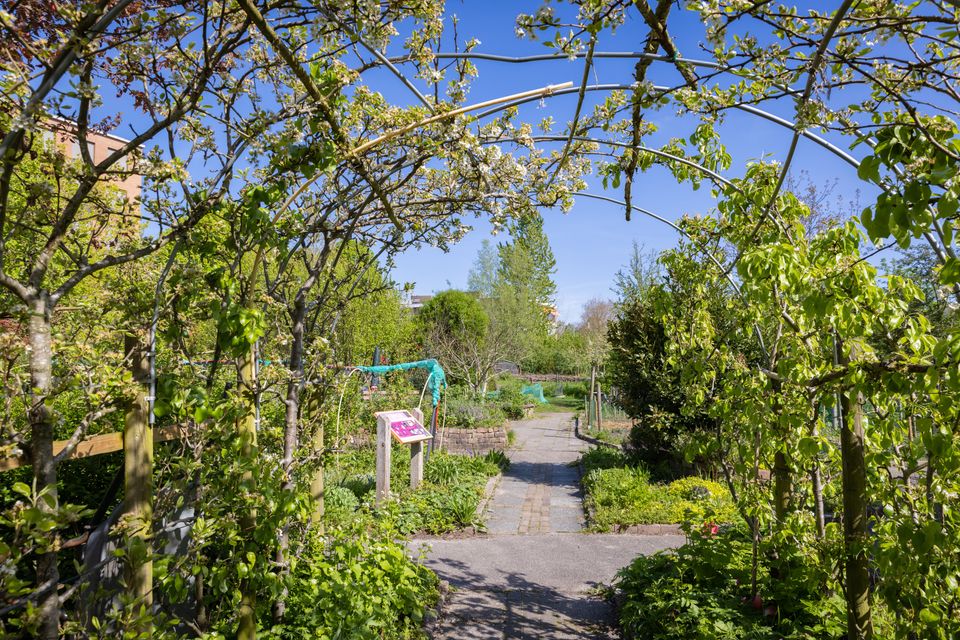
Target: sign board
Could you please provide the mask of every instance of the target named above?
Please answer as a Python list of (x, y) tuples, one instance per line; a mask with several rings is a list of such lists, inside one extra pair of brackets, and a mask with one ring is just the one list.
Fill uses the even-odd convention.
[(377, 417), (384, 419), (389, 426), (393, 437), (399, 442), (405, 444), (409, 444), (430, 439), (433, 437), (430, 433), (413, 415), (410, 411), (404, 410), (397, 410), (376, 413)]

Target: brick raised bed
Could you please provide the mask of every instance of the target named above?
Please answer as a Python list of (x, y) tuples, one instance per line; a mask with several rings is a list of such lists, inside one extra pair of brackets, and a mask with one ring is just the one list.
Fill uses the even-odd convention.
[(446, 427), (442, 432), (437, 434), (437, 441), (436, 446), (442, 450), (452, 453), (467, 454), (485, 454), (492, 450), (505, 450), (507, 446), (507, 431), (504, 426), (488, 428), (460, 428)]

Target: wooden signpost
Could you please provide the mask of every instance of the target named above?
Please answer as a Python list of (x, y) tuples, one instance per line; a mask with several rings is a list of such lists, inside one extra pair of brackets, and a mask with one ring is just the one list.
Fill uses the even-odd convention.
[(376, 491), (375, 502), (378, 507), (390, 497), (390, 477), (392, 440), (396, 439), (400, 443), (410, 445), (410, 486), (415, 489), (423, 480), (424, 454), (423, 443), (433, 437), (429, 431), (423, 424), (423, 415), (420, 409), (387, 411), (377, 413), (376, 471)]

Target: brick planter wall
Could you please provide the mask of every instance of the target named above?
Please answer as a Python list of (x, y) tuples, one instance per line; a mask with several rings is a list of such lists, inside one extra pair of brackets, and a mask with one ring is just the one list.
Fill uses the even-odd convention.
[(466, 454), (484, 454), (492, 450), (505, 450), (507, 446), (507, 432), (505, 426), (490, 428), (454, 428), (448, 427), (443, 430), (442, 434), (437, 434), (438, 441), (437, 445), (440, 449), (451, 453)]

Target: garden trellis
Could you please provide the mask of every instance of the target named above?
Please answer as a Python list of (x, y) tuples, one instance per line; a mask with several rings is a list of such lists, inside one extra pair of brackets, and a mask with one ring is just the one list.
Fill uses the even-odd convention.
[[(280, 57), (264, 63), (263, 71), (277, 77), (289, 71), (310, 98), (291, 101), (290, 109), (263, 117), (280, 123), (290, 112), (303, 111), (291, 128), (329, 130), (333, 133), (322, 153), (301, 163), (314, 171), (292, 174), (231, 205), (230, 178), (237, 158), (268, 129), (257, 117), (239, 119), (232, 106), (210, 117), (229, 124), (228, 141), (220, 174), (198, 189), (184, 180), (183, 204), (187, 215), (175, 214), (158, 227), (164, 231), (156, 242), (99, 260), (76, 259), (75, 269), (57, 286), (41, 285), (45, 265), (20, 282), (3, 263), (2, 284), (30, 310), (35, 398), (40, 409), (30, 414), (37, 490), (56, 485), (56, 465), (65, 457), (53, 447), (52, 418), (45, 411), (45, 399), (51, 393), (51, 317), (61, 297), (88, 276), (117, 264), (136, 264), (137, 259), (188, 238), (208, 214), (226, 219), (230, 205), (242, 209), (246, 242), (235, 253), (257, 255), (243, 289), (242, 279), (223, 283), (223, 290), (231, 290), (224, 312), (231, 314), (233, 338), (243, 333), (230, 347), (249, 350), (241, 355), (230, 353), (228, 360), (241, 363), (242, 392), (253, 410), (237, 422), (245, 440), (242, 457), (256, 459), (256, 412), (260, 383), (253, 351), (259, 329), (260, 257), (264, 257), (265, 295), (283, 304), (292, 321), (293, 343), (304, 347), (288, 359), (288, 428), (284, 435), (284, 473), (290, 482), (300, 429), (300, 396), (311, 357), (304, 346), (305, 323), (314, 311), (307, 307), (306, 295), (328, 264), (319, 258), (289, 292), (282, 288), (288, 282), (276, 274), (265, 263), (312, 245), (320, 256), (355, 239), (380, 246), (363, 268), (390, 253), (407, 225), (390, 200), (424, 161), (420, 147), (394, 162), (383, 148), (392, 144), (406, 144), (433, 126), (479, 122), (478, 146), (467, 150), (468, 166), (485, 168), (482, 147), (511, 141), (525, 148), (527, 142), (561, 145), (550, 161), (544, 161), (541, 199), (531, 198), (538, 206), (560, 202), (568, 207), (575, 198), (616, 199), (562, 185), (565, 169), (584, 158), (614, 158), (601, 168), (614, 183), (624, 182), (624, 197), (618, 201), (629, 217), (633, 211), (674, 227), (685, 238), (681, 253), (671, 256), (672, 268), (693, 270), (693, 258), (705, 257), (710, 264), (696, 267), (702, 276), (726, 280), (736, 292), (744, 321), (756, 335), (765, 363), (746, 372), (738, 370), (726, 357), (723, 332), (712, 342), (686, 325), (690, 318), (676, 312), (677, 333), (672, 337), (679, 359), (704, 348), (709, 358), (692, 358), (702, 369), (689, 372), (692, 384), (712, 398), (713, 387), (693, 374), (731, 377), (744, 389), (743, 396), (779, 410), (764, 411), (773, 436), (765, 440), (782, 444), (775, 454), (776, 524), (781, 525), (790, 518), (790, 486), (798, 484), (804, 470), (797, 466), (822, 463), (809, 454), (820, 441), (815, 431), (802, 431), (787, 422), (797, 419), (800, 396), (826, 397), (839, 393), (846, 426), (842, 443), (845, 487), (861, 499), (846, 506), (850, 512), (864, 511), (866, 471), (856, 458), (864, 456), (860, 397), (867, 392), (898, 399), (898, 388), (930, 399), (940, 393), (932, 382), (923, 387), (924, 377), (948, 384), (955, 364), (949, 340), (941, 339), (936, 349), (929, 346), (935, 338), (913, 324), (907, 327), (912, 340), (898, 353), (882, 360), (863, 345), (877, 326), (853, 323), (840, 335), (838, 362), (817, 363), (832, 349), (831, 337), (840, 317), (827, 317), (833, 295), (881, 303), (892, 316), (899, 312), (888, 298), (868, 283), (870, 276), (853, 246), (859, 243), (853, 230), (834, 229), (835, 256), (851, 257), (841, 270), (800, 262), (801, 257), (830, 255), (822, 238), (812, 245), (798, 233), (794, 219), (800, 209), (780, 192), (800, 141), (809, 140), (856, 169), (863, 180), (883, 193), (864, 217), (864, 225), (875, 240), (893, 234), (902, 245), (922, 236), (937, 255), (944, 284), (956, 291), (959, 277), (952, 238), (957, 199), (950, 175), (956, 175), (955, 88), (950, 83), (952, 58), (936, 52), (951, 36), (924, 35), (938, 24), (948, 31), (956, 20), (956, 2), (932, 2), (918, 7), (914, 17), (899, 28), (897, 14), (873, 16), (860, 3), (843, 2), (835, 13), (810, 19), (773, 14), (765, 5), (751, 6), (746, 13), (712, 14), (714, 3), (697, 3), (707, 22), (716, 60), (696, 60), (681, 55), (665, 19), (672, 3), (659, 1), (654, 11), (645, 1), (635, 5), (648, 28), (645, 49), (637, 52), (598, 51), (597, 41), (631, 5), (616, 2), (603, 3), (595, 14), (589, 7), (574, 19), (578, 36), (558, 36), (552, 44), (559, 52), (540, 56), (512, 57), (471, 51), (431, 51), (433, 41), (424, 41), (428, 62), (411, 56), (388, 57), (376, 31), (348, 12), (325, 7), (318, 19), (347, 34), (342, 45), (359, 44), (372, 59), (357, 53), (364, 69), (382, 68), (397, 77), (429, 114), (405, 114), (402, 126), (381, 127), (379, 122), (366, 131), (341, 127), (343, 119), (335, 107), (337, 78), (328, 78), (322, 65), (307, 65), (298, 56), (297, 43), (289, 42), (284, 17), (275, 6), (244, 1), (236, 23), (226, 21), (187, 90), (183, 112), (155, 122), (101, 167), (88, 163), (96, 176), (82, 187), (88, 189), (125, 154), (155, 135), (172, 129), (184, 113), (194, 114), (202, 93), (221, 64), (227, 64), (236, 50), (230, 38), (245, 39), (251, 24), (264, 37), (257, 44)], [(463, 108), (462, 97), (444, 106), (435, 96), (431, 100), (408, 74), (409, 65), (429, 70), (432, 60), (484, 61), (491, 64), (538, 64), (570, 57), (582, 60), (579, 87), (559, 84)], [(633, 175), (654, 161), (671, 170), (678, 181), (698, 185), (701, 175), (715, 183), (724, 208), (722, 226), (713, 228), (687, 221), (678, 224), (633, 203)], [(773, 170), (748, 172), (750, 181), (724, 175), (730, 169), (719, 138), (710, 126), (714, 117), (730, 108), (781, 126), (792, 133), (785, 163)], [(5, 99), (3, 111), (16, 114), (1, 142), (0, 205), (6, 214), (17, 149), (27, 137), (32, 121), (56, 84), (70, 72), (94, 86), (90, 73), (74, 64), (82, 52), (69, 47), (63, 55), (51, 50), (52, 64), (39, 57), (36, 66), (44, 79), (10, 86), (26, 93), (22, 101)], [(481, 124), (535, 100), (554, 100), (564, 95), (577, 96), (569, 130), (563, 135), (520, 136), (517, 130), (495, 133)], [(955, 467), (948, 445), (951, 410), (932, 403), (914, 407), (923, 424), (938, 423), (913, 447), (928, 452), (926, 481), (932, 504), (942, 503)], [(690, 156), (681, 148), (643, 145), (642, 115), (670, 100), (687, 114), (703, 114), (707, 133), (692, 144), (701, 144)], [(847, 575), (860, 577), (849, 587), (850, 637), (870, 636), (866, 557), (853, 551), (866, 530), (865, 518), (847, 518)], [(155, 356), (160, 293), (166, 270), (158, 278), (156, 302), (146, 343), (147, 367), (139, 349), (127, 348), (137, 365), (136, 422), (143, 427), (143, 403), (157, 394)], [(778, 59), (764, 44), (743, 39), (733, 51), (720, 27), (735, 29), (751, 16), (801, 43), (794, 46), (803, 55)], [(822, 87), (839, 91), (848, 80), (831, 65), (868, 84), (872, 108), (834, 110), (813, 91)], [(867, 36), (924, 38), (931, 48), (915, 53), (921, 60), (914, 67), (877, 49), (877, 70), (866, 62), (875, 51)], [(122, 16), (126, 2), (118, 3), (68, 32), (76, 42), (96, 40)], [(589, 83), (598, 60), (637, 60), (633, 82)], [(44, 638), (56, 635), (59, 603), (50, 589), (37, 591)], [(858, 160), (838, 144), (809, 130), (820, 126), (851, 135), (868, 150), (865, 158)], [(493, 192), (485, 174), (478, 181), (487, 189), (467, 194), (492, 209), (527, 197)], [(920, 526), (936, 544), (952, 532), (945, 517), (923, 515)], [(583, 114), (583, 105), (589, 94), (620, 95), (607, 113)], [(55, 551), (39, 561), (38, 584), (57, 583)], [(942, 604), (927, 596), (914, 608), (917, 619), (938, 620)], [(675, 86), (647, 82), (648, 70), (653, 67), (677, 73), (683, 82)], [(800, 290), (792, 278), (800, 271), (831, 296), (812, 293), (800, 302)], [(549, 13), (523, 18), (521, 30), (539, 34), (540, 27), (555, 29)], [(795, 122), (757, 106), (761, 101), (787, 101)], [(330, 179), (337, 199), (324, 203), (311, 188)], [(84, 196), (81, 194), (53, 228), (68, 229)], [(90, 453), (102, 440), (78, 438), (63, 447)], [(754, 249), (762, 246), (780, 261), (781, 271), (764, 265)], [(254, 603), (244, 599), (243, 635), (250, 637)], [(283, 161), (270, 168), (284, 171), (302, 160), (277, 154)], [(718, 239), (737, 246), (732, 258), (716, 249)], [(296, 235), (290, 231), (292, 209), (305, 221)], [(945, 96), (947, 108), (929, 102), (927, 93)], [(891, 117), (875, 122), (862, 114), (881, 111)], [(276, 242), (278, 225), (286, 225), (284, 232), (295, 238)], [(904, 78), (889, 78), (890, 68), (904, 69)], [(78, 109), (84, 127), (90, 123), (86, 108)], [(885, 496), (894, 512), (901, 508), (895, 497)], [(589, 132), (619, 123), (605, 135)], [(209, 102), (233, 106), (225, 95)], [(153, 426), (154, 410), (146, 410), (146, 424)], [(778, 286), (770, 291), (764, 278), (777, 279)], [(363, 218), (370, 206), (379, 207), (375, 215)], [(629, 119), (617, 122), (617, 115), (630, 110)], [(784, 348), (784, 342), (799, 336), (797, 344)], [(94, 436), (116, 444), (117, 436)], [(54, 251), (63, 239), (53, 232)], [(365, 105), (368, 113), (377, 112), (379, 105)], [(3, 17), (4, 32), (15, 29)], [(329, 212), (349, 210), (342, 219)], [(7, 39), (20, 44), (33, 37)], [(149, 603), (149, 591), (137, 591)], [(852, 305), (841, 310), (856, 315)], [(773, 320), (777, 330), (763, 323)]]

